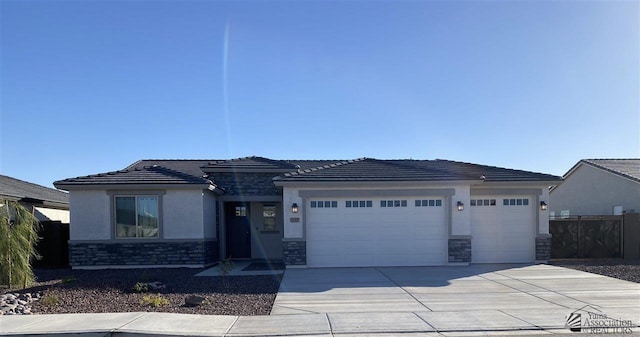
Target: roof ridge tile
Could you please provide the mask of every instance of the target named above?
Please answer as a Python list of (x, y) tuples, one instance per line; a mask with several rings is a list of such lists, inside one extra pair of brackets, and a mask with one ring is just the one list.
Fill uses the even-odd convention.
[[(301, 175), (305, 173), (316, 172), (314, 171), (329, 169), (333, 168), (338, 167), (352, 163), (366, 159), (368, 159), (363, 157), (364, 158), (359, 158), (355, 159), (345, 160), (331, 164), (333, 166), (327, 165), (323, 165), (318, 167), (310, 168), (303, 170), (301, 170), (289, 172), (284, 173), (282, 176), (290, 177), (291, 176), (296, 176)], [(280, 177), (275, 177), (274, 179), (278, 179)]]

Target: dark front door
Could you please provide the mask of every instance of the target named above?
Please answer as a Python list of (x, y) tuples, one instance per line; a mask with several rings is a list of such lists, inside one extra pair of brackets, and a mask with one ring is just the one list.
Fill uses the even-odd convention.
[(251, 237), (249, 215), (249, 203), (237, 202), (226, 202), (225, 207), (226, 237), (226, 252), (227, 257), (236, 258), (251, 258)]

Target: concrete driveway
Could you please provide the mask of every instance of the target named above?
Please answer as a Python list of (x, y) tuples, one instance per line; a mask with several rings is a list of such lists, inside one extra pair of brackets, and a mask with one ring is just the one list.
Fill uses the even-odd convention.
[(449, 332), (513, 330), (550, 330), (569, 332), (565, 325), (567, 315), (575, 311), (581, 314), (582, 329), (596, 321), (584, 321), (592, 315), (600, 313), (602, 318), (623, 320), (622, 326), (631, 322), (633, 330), (637, 332), (640, 319), (640, 284), (630, 282), (560, 267), (545, 265), (473, 265), (454, 267), (406, 267), (287, 269), (270, 315), (324, 313), (333, 333), (348, 333)]

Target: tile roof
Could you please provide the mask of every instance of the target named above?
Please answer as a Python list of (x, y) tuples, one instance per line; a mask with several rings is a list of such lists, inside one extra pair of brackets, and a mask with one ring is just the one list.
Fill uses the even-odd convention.
[[(640, 159), (582, 159), (578, 164), (581, 162), (589, 164), (613, 173), (624, 177), (633, 180), (640, 182)], [(567, 175), (574, 170), (572, 168)]]
[(561, 177), (539, 173), (445, 160), (384, 160), (369, 158), (363, 158), (352, 160), (276, 160), (255, 156), (226, 160), (140, 160), (120, 171), (67, 179), (55, 183), (55, 186), (121, 184), (203, 184), (212, 182), (229, 193), (258, 190), (264, 192), (269, 186), (257, 188), (259, 177), (271, 178), (275, 181), (402, 181), (440, 181), (459, 180), (510, 181), (560, 181)]
[(469, 179), (468, 177), (456, 175), (445, 171), (416, 166), (417, 165), (406, 165), (396, 161), (367, 158), (343, 161), (313, 168), (303, 169), (299, 171), (287, 173), (273, 179), (281, 181), (428, 181)]
[(0, 174), (0, 198), (5, 197), (13, 199), (32, 199), (63, 204), (68, 204), (69, 200), (68, 193), (43, 186), (6, 176)]
[(435, 160), (391, 160), (394, 162), (405, 165), (410, 165), (422, 168), (442, 171), (458, 177), (457, 179), (466, 179), (468, 180), (481, 179), (488, 182), (527, 181), (558, 181), (562, 178), (552, 175), (527, 171), (484, 165), (462, 162), (437, 159)]
[(53, 184), (57, 187), (62, 187), (78, 185), (109, 185), (132, 184), (211, 184), (211, 181), (200, 176), (194, 176), (190, 174), (158, 165), (146, 166), (141, 167), (134, 165), (124, 170), (73, 178), (57, 181)]
[(267, 171), (274, 170), (279, 171), (296, 170), (296, 165), (282, 160), (276, 160), (255, 156), (250, 157), (246, 157), (227, 160), (210, 161), (204, 168), (207, 171), (231, 171), (246, 170)]
[(150, 167), (155, 165), (167, 168), (168, 169), (184, 173), (197, 177), (205, 177), (202, 168), (214, 160), (202, 159), (146, 159), (144, 160), (140, 160), (128, 166), (123, 170), (140, 169), (146, 167)]
[(304, 170), (309, 169), (316, 168), (337, 163), (344, 162), (348, 161), (349, 160), (339, 159), (337, 160), (282, 160), (284, 161), (294, 165), (298, 166), (300, 170)]

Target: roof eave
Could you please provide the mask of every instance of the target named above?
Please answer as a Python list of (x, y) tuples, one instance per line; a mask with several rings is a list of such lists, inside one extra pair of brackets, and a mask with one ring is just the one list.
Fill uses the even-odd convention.
[(178, 189), (182, 188), (197, 189), (207, 189), (217, 193), (225, 193), (214, 184), (198, 183), (200, 184), (176, 183), (119, 183), (115, 184), (109, 183), (69, 183), (55, 182), (54, 184), (57, 188), (68, 191), (77, 190), (100, 189)]
[(374, 180), (376, 179), (368, 180), (326, 180), (318, 181), (297, 179), (293, 180), (273, 180), (274, 185), (278, 187), (303, 185), (304, 186), (313, 186), (331, 184), (339, 184), (344, 185), (348, 184), (359, 185), (371, 184), (386, 185), (399, 185), (408, 184), (425, 183), (443, 185), (456, 185), (460, 184), (464, 185), (477, 183), (482, 180)]

